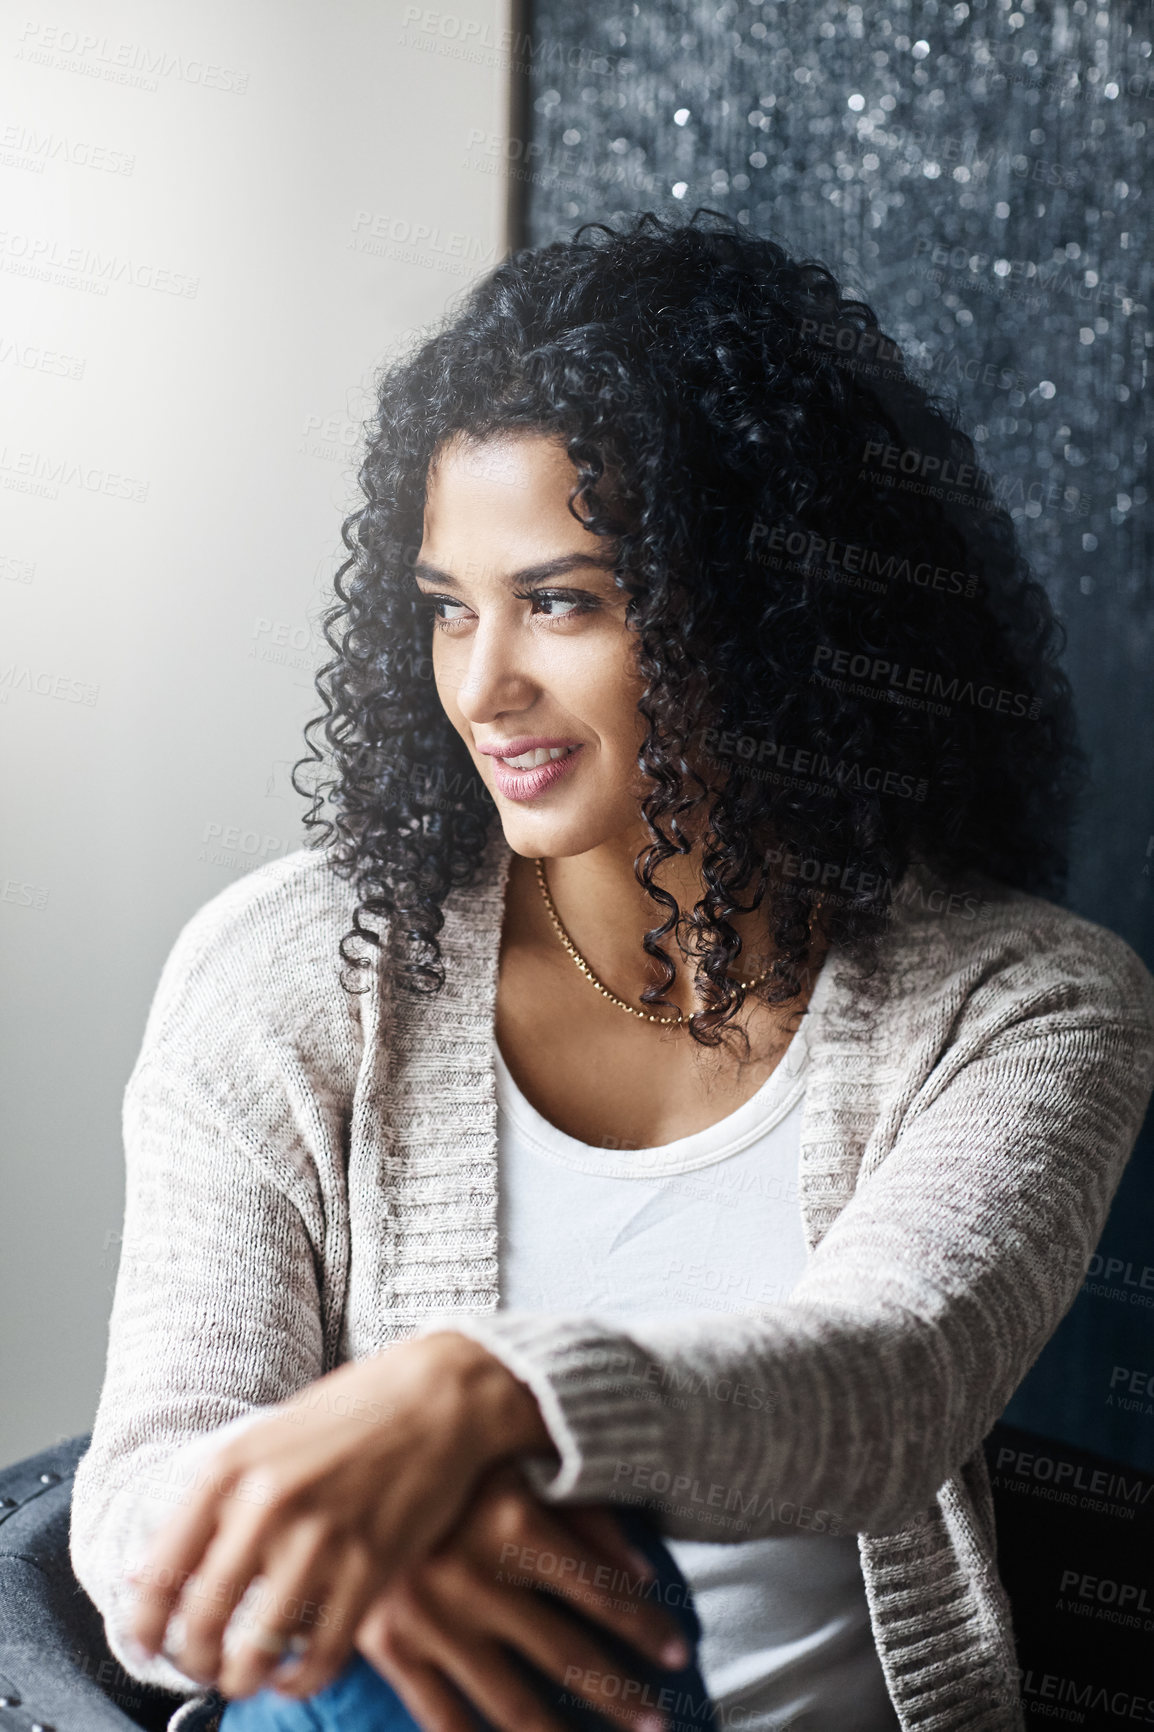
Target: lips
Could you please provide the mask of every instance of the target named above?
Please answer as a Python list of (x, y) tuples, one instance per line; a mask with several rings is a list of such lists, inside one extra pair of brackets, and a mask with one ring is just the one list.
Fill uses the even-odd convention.
[(561, 737), (529, 736), (516, 736), (504, 741), (489, 742), (478, 747), (483, 754), (512, 760), (530, 751), (545, 750), (551, 753), (569, 749), (581, 743)]
[[(494, 778), (499, 792), (509, 799), (520, 801), (531, 800), (551, 788), (564, 777), (571, 774), (581, 755), (582, 747), (578, 743), (554, 759), (523, 769), (512, 768), (490, 750), (493, 757)], [(565, 742), (557, 742), (557, 747), (563, 747)]]
[(499, 760), (512, 770), (521, 771), (542, 767), (548, 763), (557, 760), (573, 751), (575, 746), (537, 747), (518, 752), (506, 752), (499, 755)]

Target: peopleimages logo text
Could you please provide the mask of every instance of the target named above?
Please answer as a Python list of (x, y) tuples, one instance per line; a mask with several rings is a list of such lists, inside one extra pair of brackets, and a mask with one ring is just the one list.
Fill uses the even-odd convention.
[(944, 702), (965, 702), (986, 710), (1037, 719), (1040, 703), (1029, 694), (963, 679), (956, 674), (949, 678), (933, 670), (902, 666), (885, 658), (835, 649), (831, 646), (819, 645), (814, 651), (813, 669), (820, 674), (823, 670), (879, 685), (885, 690), (917, 693)]
[(915, 563), (893, 552), (870, 546), (822, 536), (810, 531), (792, 530), (755, 521), (748, 540), (752, 551), (763, 540), (766, 552), (785, 555), (800, 570), (841, 569), (852, 575), (860, 575), (880, 580), (905, 582), (921, 589), (971, 597), (979, 592), (980, 580), (977, 574), (933, 564), (927, 561)]

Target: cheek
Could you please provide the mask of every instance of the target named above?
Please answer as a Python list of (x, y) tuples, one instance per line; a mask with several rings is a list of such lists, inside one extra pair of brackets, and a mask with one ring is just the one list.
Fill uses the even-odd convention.
[(558, 695), (568, 699), (575, 714), (584, 717), (606, 741), (619, 740), (624, 744), (632, 740), (639, 717), (636, 705), (644, 687), (630, 663), (615, 645), (604, 644), (574, 659), (564, 676), (564, 695), (558, 682)]
[(639, 751), (648, 733), (648, 724), (638, 711), (634, 700), (628, 695), (624, 700), (619, 689), (605, 695), (605, 701), (599, 705), (594, 694), (585, 694), (578, 712), (598, 741), (598, 756), (604, 768), (618, 778), (628, 781), (634, 773)]
[(430, 673), (437, 694), (446, 713), (455, 714), (457, 710), (456, 696), (462, 677), (459, 659), (454, 658), (451, 647), (438, 638), (434, 638), (426, 659), (422, 664), (422, 673)]
[(607, 710), (613, 717), (615, 734), (629, 750), (630, 758), (634, 757), (648, 730), (648, 725), (637, 706), (645, 690), (645, 680), (637, 670), (635, 645), (631, 641), (620, 650), (611, 680), (606, 678), (604, 696)]

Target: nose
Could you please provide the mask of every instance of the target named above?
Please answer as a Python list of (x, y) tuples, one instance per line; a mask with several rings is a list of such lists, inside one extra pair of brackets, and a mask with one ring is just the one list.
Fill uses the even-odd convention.
[(539, 688), (528, 663), (532, 647), (516, 642), (518, 634), (497, 608), (482, 613), (465, 647), (466, 660), (462, 679), (457, 690), (457, 703), (462, 715), (473, 724), (483, 724), (504, 713), (526, 709), (532, 704)]

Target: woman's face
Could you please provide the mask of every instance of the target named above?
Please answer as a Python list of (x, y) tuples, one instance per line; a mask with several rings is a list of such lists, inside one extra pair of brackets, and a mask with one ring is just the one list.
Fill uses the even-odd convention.
[[(445, 444), (429, 475), (422, 545), (413, 571), (419, 590), (435, 598), (431, 661), (440, 701), (496, 802), (508, 844), (520, 856), (568, 857), (621, 837), (634, 850), (644, 784), (635, 760), (647, 727), (636, 706), (643, 687), (635, 662), (636, 637), (624, 623), (628, 598), (613, 582), (609, 541), (584, 528), (566, 508), (576, 474), (561, 443), (542, 434), (516, 432), (474, 442), (459, 436)], [(545, 768), (519, 769), (501, 761), (535, 741), (574, 750)], [(528, 758), (547, 761), (544, 747)]]

